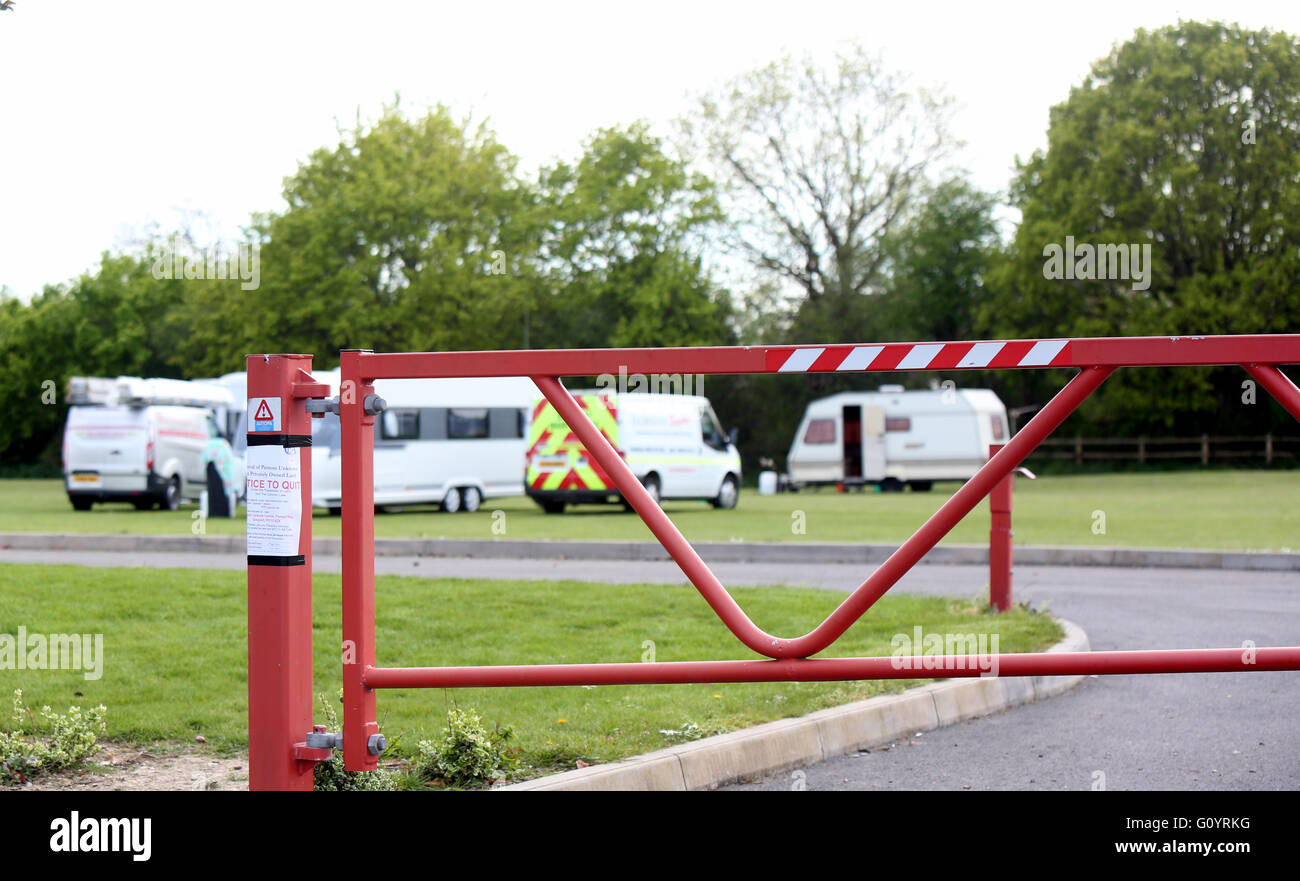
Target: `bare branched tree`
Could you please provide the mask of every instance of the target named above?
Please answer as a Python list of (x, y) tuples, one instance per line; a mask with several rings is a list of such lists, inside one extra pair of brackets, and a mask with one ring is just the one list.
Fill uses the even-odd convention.
[(885, 259), (881, 244), (925, 182), (928, 170), (946, 157), (955, 144), (947, 129), (952, 101), (911, 86), (906, 76), (885, 72), (879, 59), (856, 47), (838, 54), (832, 66), (818, 66), (810, 57), (796, 61), (789, 56), (736, 79), (717, 92), (699, 96), (698, 112), (677, 123), (688, 148), (706, 165), (719, 186), (730, 227), (728, 245), (756, 267), (797, 285), (809, 300), (870, 292)]

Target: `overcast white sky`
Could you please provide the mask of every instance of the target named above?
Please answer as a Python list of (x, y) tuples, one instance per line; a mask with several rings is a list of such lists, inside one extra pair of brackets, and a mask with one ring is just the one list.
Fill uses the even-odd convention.
[(775, 2), (535, 3), (297, 2), (169, 2), (17, 0), (13, 11), (0, 12), (0, 282), (25, 300), (44, 285), (74, 277), (150, 222), (173, 227), (182, 211), (209, 215), (221, 235), (233, 236), (254, 211), (279, 210), (281, 183), (315, 147), (336, 143), (335, 122), (371, 118), (397, 91), (411, 110), (440, 102), (489, 118), (502, 142), (529, 166), (576, 154), (584, 137), (596, 128), (648, 118), (666, 135), (668, 121), (689, 107), (688, 96), (787, 52), (829, 56), (847, 39), (883, 51), (888, 64), (945, 89), (960, 103), (954, 130), (968, 144), (959, 158), (985, 189), (1004, 189), (1015, 161), (1044, 144), (1048, 112), (1101, 56), (1139, 27), (1157, 27), (1184, 18), (1225, 20), (1300, 33), (1300, 2), (1223, 2), (957, 3)]

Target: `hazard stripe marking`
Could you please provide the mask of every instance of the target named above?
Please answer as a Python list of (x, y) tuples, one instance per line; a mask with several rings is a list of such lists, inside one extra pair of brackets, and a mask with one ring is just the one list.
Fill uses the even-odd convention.
[(1064, 348), (1069, 340), (1044, 340), (1036, 342), (1033, 347), (1019, 362), (1019, 366), (1048, 366)]
[(960, 368), (978, 368), (987, 367), (992, 360), (1005, 346), (1005, 342), (981, 342), (973, 345), (963, 358), (955, 365)]
[(875, 358), (883, 351), (884, 346), (859, 346), (854, 348), (840, 365), (838, 370), (845, 371), (858, 371), (867, 369)]
[(814, 348), (795, 349), (777, 372), (805, 372), (825, 350), (824, 347)]
[(910, 352), (899, 362), (897, 369), (902, 370), (926, 368), (944, 347), (941, 343), (933, 345), (919, 345), (913, 346)]

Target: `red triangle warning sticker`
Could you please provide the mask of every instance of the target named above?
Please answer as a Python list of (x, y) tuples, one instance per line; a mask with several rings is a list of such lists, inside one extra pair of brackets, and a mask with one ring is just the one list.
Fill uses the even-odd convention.
[(254, 421), (271, 420), (275, 419), (268, 405), (267, 401), (263, 399), (256, 411), (254, 417)]

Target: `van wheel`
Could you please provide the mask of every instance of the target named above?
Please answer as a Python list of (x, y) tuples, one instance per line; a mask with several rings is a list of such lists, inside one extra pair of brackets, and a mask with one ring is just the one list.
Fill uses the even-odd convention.
[(563, 501), (545, 500), (539, 500), (538, 504), (546, 514), (562, 514), (565, 509), (566, 505)]
[(70, 496), (70, 501), (74, 509), (78, 511), (90, 511), (93, 505), (93, 498), (85, 497)]
[(901, 492), (904, 488), (904, 484), (896, 478), (888, 477), (883, 480), (880, 484), (881, 492)]
[(328, 516), (334, 517), (341, 516), (342, 511), (341, 506), (331, 506), (327, 508)]
[(154, 506), (155, 502), (153, 499), (147, 498), (142, 499), (133, 499), (132, 503), (136, 510), (142, 511), (149, 510)]
[(642, 482), (645, 489), (652, 499), (657, 505), (661, 504), (660, 489), (660, 484), (658, 476), (652, 473), (648, 475)]
[(476, 512), (479, 508), (482, 500), (482, 496), (479, 490), (474, 487), (467, 487), (462, 490), (462, 510), (469, 513)]
[(927, 492), (932, 490), (932, 481), (909, 481), (909, 486), (913, 492)]
[(442, 510), (448, 513), (455, 513), (461, 509), (462, 499), (460, 490), (457, 488), (451, 488), (446, 493), (441, 503)]
[(710, 501), (713, 507), (720, 509), (734, 509), (738, 501), (738, 488), (735, 477), (728, 475), (722, 483), (717, 496)]
[(168, 483), (162, 502), (162, 505), (166, 510), (175, 511), (179, 509), (181, 498), (181, 489), (179, 476), (174, 476)]

